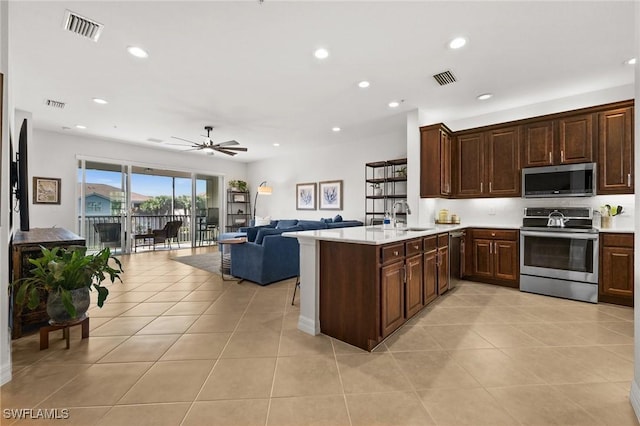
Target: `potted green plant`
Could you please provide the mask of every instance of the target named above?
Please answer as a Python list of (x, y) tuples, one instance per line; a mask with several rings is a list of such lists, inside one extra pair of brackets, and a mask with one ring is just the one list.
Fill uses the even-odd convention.
[(240, 180), (233, 180), (229, 181), (229, 186), (231, 190), (236, 191), (245, 192), (248, 190), (248, 186), (246, 181)]
[(95, 289), (98, 293), (97, 306), (102, 307), (110, 291), (102, 284), (108, 277), (112, 283), (117, 279), (121, 281), (120, 274), (123, 270), (120, 260), (111, 255), (110, 248), (105, 248), (94, 254), (87, 254), (87, 246), (73, 246), (67, 249), (58, 247), (50, 249), (41, 246), (42, 256), (28, 261), (35, 267), (31, 269), (31, 276), (15, 281), (12, 285), (18, 287), (16, 295), (16, 303), (20, 306), (26, 305), (32, 309), (39, 305), (42, 291), (47, 293), (47, 311), (53, 323), (62, 323), (82, 318), (88, 309), (90, 302), (89, 291)]

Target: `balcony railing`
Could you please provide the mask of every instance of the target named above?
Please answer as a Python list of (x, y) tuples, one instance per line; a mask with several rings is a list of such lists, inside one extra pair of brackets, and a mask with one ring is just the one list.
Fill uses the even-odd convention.
[[(167, 222), (171, 221), (182, 220), (182, 225), (178, 232), (178, 241), (181, 243), (189, 243), (186, 245), (191, 245), (191, 215), (134, 215), (132, 218), (132, 224), (133, 234), (145, 234), (152, 230), (163, 229)], [(91, 216), (85, 216), (84, 224), (81, 217), (78, 218), (79, 227), (83, 232), (86, 239), (86, 244), (89, 249), (97, 249), (101, 248), (101, 244), (98, 233), (95, 229), (95, 224), (104, 223), (122, 223), (122, 216), (108, 215)], [(204, 216), (196, 216), (196, 234), (195, 232), (196, 243), (210, 242), (215, 240), (215, 234), (210, 231), (212, 227), (208, 225)]]

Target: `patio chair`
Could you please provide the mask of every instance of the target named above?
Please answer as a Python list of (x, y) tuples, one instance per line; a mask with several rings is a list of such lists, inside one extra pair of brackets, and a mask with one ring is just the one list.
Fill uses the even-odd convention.
[(121, 223), (94, 223), (94, 228), (98, 235), (101, 248), (110, 247), (119, 248), (121, 244)]
[(154, 238), (154, 246), (158, 243), (164, 243), (165, 245), (169, 244), (169, 249), (171, 249), (171, 241), (173, 238), (177, 242), (179, 249), (180, 247), (178, 235), (178, 232), (183, 223), (181, 219), (176, 221), (170, 221), (166, 223), (163, 229), (157, 229), (152, 231)]

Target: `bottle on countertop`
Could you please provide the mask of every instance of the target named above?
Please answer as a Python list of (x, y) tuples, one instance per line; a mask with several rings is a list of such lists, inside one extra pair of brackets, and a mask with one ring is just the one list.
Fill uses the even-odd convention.
[(385, 215), (383, 219), (383, 229), (391, 229), (393, 228), (392, 219), (387, 211), (386, 213), (385, 211)]

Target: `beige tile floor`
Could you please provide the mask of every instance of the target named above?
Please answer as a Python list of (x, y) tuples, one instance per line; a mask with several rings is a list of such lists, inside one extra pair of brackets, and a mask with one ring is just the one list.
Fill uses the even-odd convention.
[(419, 314), (370, 354), (326, 336), (311, 337), (297, 330), (298, 307), (290, 305), (294, 279), (263, 287), (248, 283), (223, 282), (220, 276), (169, 260), (173, 257), (217, 249), (213, 247), (194, 250), (152, 252), (123, 257), (125, 285), (114, 285), (105, 308), (91, 307), (91, 338), (80, 341), (79, 330), (73, 330), (70, 350), (53, 334), (51, 349), (39, 351), (37, 335), (27, 336), (13, 342), (13, 380), (0, 389), (1, 408), (68, 408), (70, 416), (67, 420), (1, 420), (1, 424), (72, 425), (423, 425), (638, 425), (627, 398), (633, 371), (633, 309), (608, 305), (594, 305), (529, 294), (495, 286), (464, 282)]

